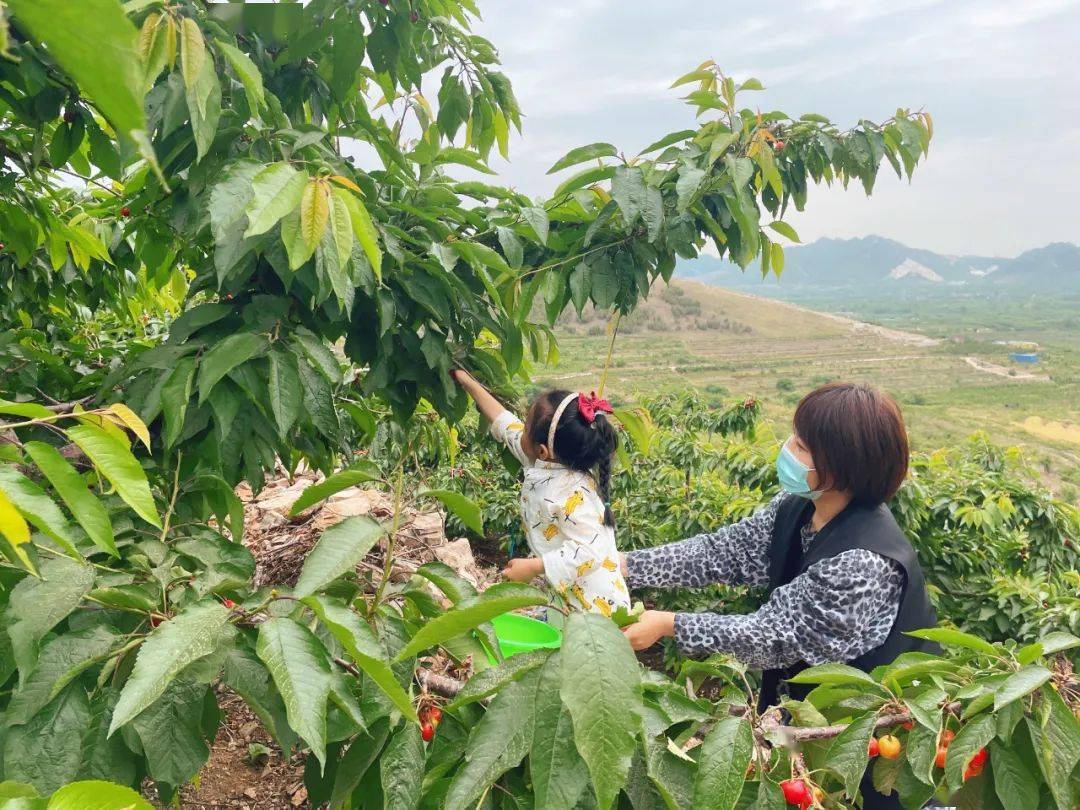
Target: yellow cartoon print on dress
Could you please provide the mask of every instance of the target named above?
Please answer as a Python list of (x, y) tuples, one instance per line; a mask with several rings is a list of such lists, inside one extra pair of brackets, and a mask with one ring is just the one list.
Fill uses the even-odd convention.
[(580, 492), (576, 491), (565, 501), (563, 508), (565, 516), (569, 518), (577, 508), (584, 503), (584, 495)]
[(606, 617), (610, 617), (612, 612), (611, 607), (607, 601), (599, 596), (594, 599), (594, 604), (599, 612)]
[(559, 532), (557, 527), (553, 522), (543, 529), (543, 536), (548, 540), (550, 540)]
[(618, 566), (610, 557), (605, 557), (601, 565), (605, 569), (611, 572), (615, 572), (618, 568)]
[(582, 589), (578, 584), (573, 584), (570, 589), (574, 596), (586, 611), (590, 609), (590, 604), (586, 598)]
[(587, 559), (578, 565), (576, 571), (576, 576), (580, 578), (586, 575), (593, 567), (593, 560)]
[(524, 430), (525, 425), (520, 422), (513, 422), (507, 425), (507, 430)]
[(616, 589), (623, 593), (626, 593), (626, 587), (621, 577), (616, 579), (612, 581)]

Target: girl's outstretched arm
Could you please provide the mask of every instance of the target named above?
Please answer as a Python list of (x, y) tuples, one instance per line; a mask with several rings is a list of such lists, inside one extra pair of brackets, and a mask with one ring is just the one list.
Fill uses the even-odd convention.
[(460, 369), (451, 371), (451, 376), (457, 384), (463, 388), (469, 396), (473, 399), (482, 415), (490, 422), (494, 422), (497, 417), (506, 409), (491, 393), (468, 372)]
[(628, 552), (623, 555), (623, 569), (629, 587), (701, 587), (712, 584), (764, 586), (768, 584), (768, 554), (778, 506), (785, 495), (781, 494), (753, 515), (732, 525), (678, 542), (642, 550)]

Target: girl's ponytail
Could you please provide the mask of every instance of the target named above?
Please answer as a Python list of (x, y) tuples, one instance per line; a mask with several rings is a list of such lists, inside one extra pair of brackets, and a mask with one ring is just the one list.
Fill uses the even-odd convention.
[(600, 445), (600, 453), (597, 465), (597, 480), (599, 493), (604, 505), (604, 524), (614, 529), (615, 523), (610, 503), (610, 485), (612, 462), (612, 457), (615, 453), (617, 442), (617, 435), (614, 428), (603, 413), (598, 413), (595, 418), (593, 428), (596, 432)]

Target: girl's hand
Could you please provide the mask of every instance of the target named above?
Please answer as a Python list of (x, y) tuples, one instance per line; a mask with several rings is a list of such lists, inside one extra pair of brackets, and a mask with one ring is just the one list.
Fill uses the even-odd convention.
[(543, 564), (541, 560), (537, 558), (516, 558), (509, 561), (502, 573), (503, 577), (511, 581), (524, 583), (528, 583), (544, 572)]
[(623, 628), (623, 632), (630, 642), (632, 648), (636, 651), (647, 649), (664, 637), (674, 636), (674, 623), (675, 613), (664, 611), (647, 610), (639, 617), (638, 621)]
[(475, 378), (468, 372), (463, 369), (454, 369), (450, 371), (451, 378), (460, 386), (467, 389), (472, 386), (478, 386), (479, 384)]

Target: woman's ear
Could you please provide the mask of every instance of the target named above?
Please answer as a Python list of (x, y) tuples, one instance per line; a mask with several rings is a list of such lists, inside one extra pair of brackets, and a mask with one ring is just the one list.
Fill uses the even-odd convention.
[(552, 461), (553, 456), (546, 444), (535, 444), (536, 456), (539, 460), (546, 461)]

